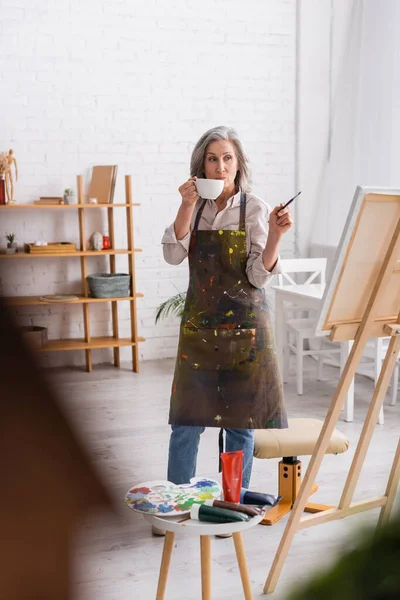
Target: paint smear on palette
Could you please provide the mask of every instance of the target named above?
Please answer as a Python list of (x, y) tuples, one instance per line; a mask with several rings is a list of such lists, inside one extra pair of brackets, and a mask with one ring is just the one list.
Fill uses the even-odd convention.
[(179, 486), (167, 481), (156, 481), (146, 482), (130, 489), (125, 496), (125, 502), (129, 508), (135, 511), (143, 513), (165, 516), (173, 516), (188, 513), (194, 503), (204, 503), (206, 500), (220, 498), (222, 493), (222, 487), (217, 481), (203, 478), (192, 478), (189, 484)]

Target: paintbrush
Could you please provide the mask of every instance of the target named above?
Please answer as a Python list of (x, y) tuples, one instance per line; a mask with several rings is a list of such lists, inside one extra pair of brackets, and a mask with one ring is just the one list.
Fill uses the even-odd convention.
[(301, 193), (301, 191), (300, 191), (293, 197), (280, 209), (278, 214), (294, 201)]
[(187, 520), (190, 520), (191, 518), (190, 512), (189, 514), (188, 514), (183, 518), (181, 520), (177, 521), (177, 523), (181, 523)]

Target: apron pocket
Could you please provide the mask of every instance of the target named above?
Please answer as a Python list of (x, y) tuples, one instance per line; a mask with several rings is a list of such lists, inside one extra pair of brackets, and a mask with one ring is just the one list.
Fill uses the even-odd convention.
[(260, 356), (262, 349), (256, 346), (256, 329), (197, 329), (182, 327), (179, 353), (179, 360), (186, 363), (193, 369), (217, 371), (222, 370), (246, 370), (250, 365), (260, 364)]

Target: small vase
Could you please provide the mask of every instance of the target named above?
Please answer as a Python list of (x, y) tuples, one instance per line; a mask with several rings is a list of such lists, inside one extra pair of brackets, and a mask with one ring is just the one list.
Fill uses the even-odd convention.
[(5, 205), (6, 203), (6, 199), (5, 182), (5, 178), (4, 176), (0, 176), (0, 205)]

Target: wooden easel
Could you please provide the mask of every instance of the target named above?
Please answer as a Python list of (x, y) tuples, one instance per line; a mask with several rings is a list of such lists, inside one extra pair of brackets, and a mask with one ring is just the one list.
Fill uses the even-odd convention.
[[(330, 332), (330, 339), (334, 341), (355, 340), (332, 401), (319, 438), (264, 587), (264, 593), (270, 593), (274, 591), (295, 534), (299, 530), (345, 517), (372, 509), (381, 508), (378, 527), (389, 519), (400, 477), (400, 438), (395, 454), (385, 493), (380, 496), (352, 504), (353, 496), (390, 380), (400, 348), (400, 190), (395, 190), (358, 187), (349, 214), (338, 250), (332, 279), (325, 292), (322, 309), (317, 326), (317, 333)], [(375, 388), (356, 450), (338, 506), (308, 517), (303, 517), (303, 512), (311, 492), (331, 436), (339, 417), (345, 398), (368, 339), (383, 336), (391, 337), (378, 382)]]

